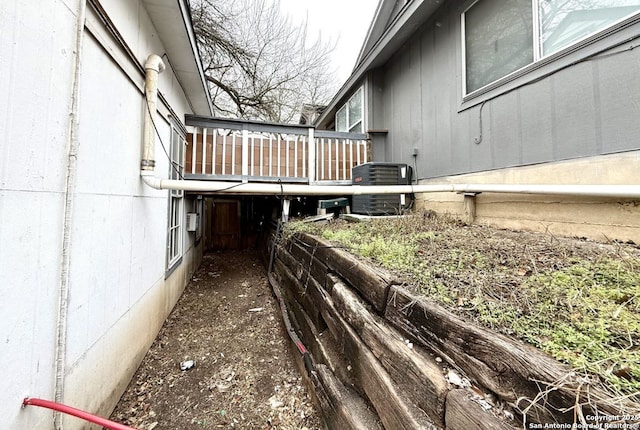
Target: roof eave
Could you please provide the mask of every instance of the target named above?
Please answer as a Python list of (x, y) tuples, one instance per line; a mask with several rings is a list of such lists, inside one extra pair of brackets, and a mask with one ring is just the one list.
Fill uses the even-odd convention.
[(330, 123), (338, 107), (362, 81), (366, 77), (367, 72), (382, 65), (419, 29), (422, 24), (428, 20), (443, 2), (443, 0), (412, 0), (398, 16), (356, 66), (353, 72), (334, 97), (320, 117), (314, 122), (319, 129)]
[(166, 54), (194, 114), (203, 115), (213, 115), (213, 107), (204, 74), (191, 19), (190, 8), (187, 0), (142, 0), (151, 19), (166, 50)]
[(374, 39), (382, 33), (384, 29), (382, 28), (385, 24), (385, 20), (389, 18), (384, 14), (384, 6), (388, 3), (384, 0), (379, 0), (379, 2), (374, 13), (373, 19), (370, 24), (363, 43), (361, 47), (357, 57), (356, 64), (360, 63), (368, 49), (375, 40)]

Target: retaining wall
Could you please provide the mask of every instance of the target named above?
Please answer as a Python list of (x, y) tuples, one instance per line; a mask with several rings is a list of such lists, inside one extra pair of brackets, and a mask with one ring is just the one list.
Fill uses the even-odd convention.
[(588, 422), (591, 415), (608, 414), (612, 423), (622, 413), (611, 405), (608, 396), (583, 381), (567, 367), (531, 346), (467, 322), (426, 299), (413, 294), (389, 273), (366, 265), (345, 251), (325, 241), (306, 234), (297, 234), (285, 241), (270, 241), (268, 251), (271, 256), (269, 279), (291, 323), (290, 333), (297, 343), (301, 365), (328, 427), (334, 429), (498, 429), (535, 428), (534, 424)]

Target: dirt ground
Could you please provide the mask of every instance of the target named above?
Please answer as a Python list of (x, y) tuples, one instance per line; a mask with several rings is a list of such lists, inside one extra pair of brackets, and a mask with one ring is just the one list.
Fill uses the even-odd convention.
[[(293, 351), (283, 326), (279, 308), (268, 284), (265, 267), (256, 252), (208, 254), (153, 344), (111, 418), (141, 430), (207, 429), (226, 428), (255, 429), (321, 429), (321, 420), (315, 410), (293, 360)], [(498, 304), (510, 304), (520, 315), (535, 312), (533, 297), (524, 286), (533, 278), (549, 272), (569, 270), (579, 261), (585, 261), (597, 268), (600, 261), (640, 262), (640, 248), (637, 244), (612, 242), (605, 244), (579, 239), (560, 238), (552, 235), (501, 230), (480, 226), (467, 226), (426, 215), (406, 219), (396, 226), (389, 223), (367, 224), (332, 223), (327, 228), (341, 233), (346, 240), (375, 254), (364, 259), (376, 265), (388, 258), (392, 269), (415, 285), (420, 285), (420, 277), (429, 274), (430, 291), (426, 283), (421, 288), (433, 297), (440, 297), (446, 307), (474, 321), (516, 337), (523, 337), (505, 327), (499, 319), (509, 315)], [(407, 264), (421, 269), (410, 273), (403, 270), (401, 254), (393, 253), (412, 237), (419, 247)], [(637, 334), (627, 333), (633, 347), (622, 350), (620, 357), (611, 355), (613, 369), (629, 354), (636, 354)], [(630, 316), (638, 313), (636, 294), (614, 304), (617, 316), (623, 307), (630, 309)], [(388, 239), (380, 244), (369, 237), (361, 235), (363, 230)], [(195, 367), (182, 371), (179, 364), (187, 360), (195, 360)], [(604, 277), (608, 272), (585, 273), (585, 278)], [(479, 309), (493, 304), (496, 312), (481, 314)]]
[[(206, 256), (143, 361), (110, 419), (144, 430), (205, 429), (229, 428), (252, 429), (321, 429), (320, 420), (307, 393), (293, 360), (293, 353), (281, 320), (280, 310), (271, 292), (264, 267), (257, 253), (244, 252), (240, 253), (215, 253)], [(196, 363), (190, 370), (181, 370), (181, 363), (192, 359)]]

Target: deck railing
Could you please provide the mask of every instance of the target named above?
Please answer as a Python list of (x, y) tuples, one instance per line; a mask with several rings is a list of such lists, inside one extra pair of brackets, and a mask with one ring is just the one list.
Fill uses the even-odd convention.
[(371, 152), (365, 134), (345, 133), (320, 130), (305, 126), (267, 123), (243, 120), (187, 116), (186, 124), (193, 127), (194, 132), (187, 136), (185, 175), (187, 179), (232, 180), (276, 182), (300, 182), (307, 183), (330, 182), (342, 183), (351, 181), (351, 167), (368, 162)]

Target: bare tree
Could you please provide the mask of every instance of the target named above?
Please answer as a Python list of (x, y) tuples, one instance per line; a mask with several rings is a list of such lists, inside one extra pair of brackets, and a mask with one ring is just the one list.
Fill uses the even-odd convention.
[(300, 114), (303, 104), (317, 105), (327, 103), (336, 90), (334, 72), (330, 65), (330, 56), (333, 46), (318, 37), (313, 39), (308, 36), (306, 20), (297, 24), (281, 12), (279, 0), (193, 0), (191, 5), (193, 21), (203, 63), (213, 102), (218, 115), (231, 116), (280, 122), (293, 122)]

